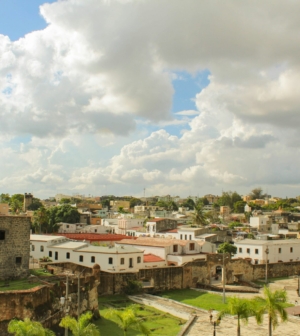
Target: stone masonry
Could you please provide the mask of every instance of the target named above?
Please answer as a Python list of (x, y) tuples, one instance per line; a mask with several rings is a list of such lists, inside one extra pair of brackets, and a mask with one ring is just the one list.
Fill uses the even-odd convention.
[(29, 272), (30, 244), (30, 218), (23, 216), (0, 216), (0, 280), (24, 278), (24, 277), (28, 276)]

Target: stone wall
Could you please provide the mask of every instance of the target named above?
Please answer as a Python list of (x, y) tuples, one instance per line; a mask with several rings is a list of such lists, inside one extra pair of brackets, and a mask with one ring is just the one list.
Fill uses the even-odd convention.
[(13, 279), (23, 278), (27, 276), (29, 272), (30, 241), (30, 218), (22, 216), (0, 216), (0, 278), (1, 280), (10, 278)]

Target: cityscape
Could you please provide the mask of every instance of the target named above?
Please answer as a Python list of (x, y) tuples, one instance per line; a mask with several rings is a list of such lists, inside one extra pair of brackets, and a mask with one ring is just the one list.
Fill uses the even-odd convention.
[(167, 336), (253, 336), (300, 335), (300, 194), (299, 147), (300, 103), (297, 85), (300, 81), (299, 44), (299, 3), (292, 0), (239, 1), (155, 0), (2, 0), (0, 7), (0, 335), (31, 336), (136, 336), (140, 335)]

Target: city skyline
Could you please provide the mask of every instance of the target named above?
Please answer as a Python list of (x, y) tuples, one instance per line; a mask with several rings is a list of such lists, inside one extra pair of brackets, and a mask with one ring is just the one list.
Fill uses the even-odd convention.
[(146, 196), (170, 194), (182, 196), (216, 194), (231, 190), (245, 195), (258, 186), (269, 194), (281, 197), (294, 197), (300, 194), (299, 187), (300, 174), (298, 170), (300, 137), (297, 129), (300, 119), (297, 84), (300, 78), (298, 20), (297, 15), (300, 5), (292, 1), (272, 1), (213, 2), (207, 3), (195, 1), (112, 1), (86, 0), (47, 1), (35, 0), (27, 7), (20, 0), (4, 1), (0, 21), (0, 75), (0, 139), (0, 191), (12, 194), (19, 192), (31, 192), (41, 199), (58, 193), (103, 195), (108, 194), (142, 196), (146, 187)]

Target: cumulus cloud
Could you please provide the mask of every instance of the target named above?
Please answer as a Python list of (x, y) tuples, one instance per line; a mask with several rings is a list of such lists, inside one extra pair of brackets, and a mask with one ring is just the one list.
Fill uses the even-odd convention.
[[(203, 2), (191, 0), (158, 0), (113, 0), (67, 0), (41, 6), (41, 14), (48, 24), (46, 29), (29, 34), (15, 42), (0, 34), (0, 130), (2, 139), (0, 157), (2, 168), (0, 172), (0, 187), (15, 190), (11, 186), (13, 180), (16, 188), (32, 188), (43, 194), (61, 191), (70, 192), (77, 190), (93, 194), (113, 193), (140, 194), (145, 186), (150, 194), (172, 193), (183, 194), (203, 192), (220, 192), (223, 188), (248, 190), (253, 185), (271, 185), (277, 193), (281, 187), (285, 190), (292, 190), (300, 177), (297, 167), (300, 138), (298, 132), (300, 100), (297, 89), (300, 78), (299, 35), (299, 3), (292, 1), (267, 0), (262, 3), (257, 0), (238, 2), (232, 0)], [(210, 71), (209, 84), (194, 97), (195, 109), (171, 113), (174, 90), (172, 84), (176, 71), (186, 71), (193, 74), (203, 70)], [(181, 125), (181, 135), (171, 131), (176, 125)], [(19, 140), (24, 136), (30, 138), (25, 141)]]

